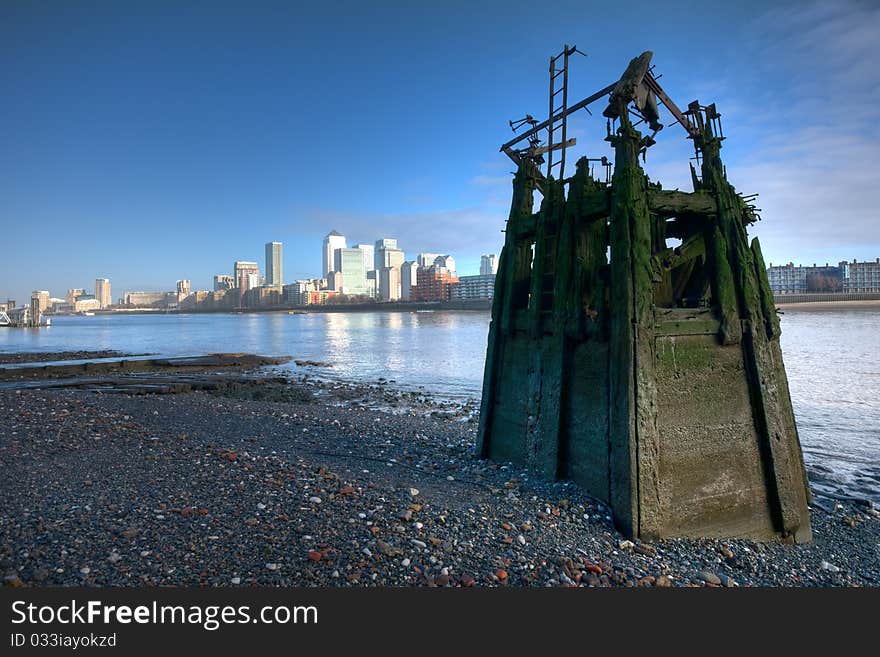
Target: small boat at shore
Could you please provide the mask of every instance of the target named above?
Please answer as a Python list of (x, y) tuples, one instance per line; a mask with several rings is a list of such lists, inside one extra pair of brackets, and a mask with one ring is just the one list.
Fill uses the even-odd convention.
[(79, 311), (79, 312), (75, 314), (79, 316), (91, 317), (95, 315), (95, 313), (94, 312), (84, 311)]

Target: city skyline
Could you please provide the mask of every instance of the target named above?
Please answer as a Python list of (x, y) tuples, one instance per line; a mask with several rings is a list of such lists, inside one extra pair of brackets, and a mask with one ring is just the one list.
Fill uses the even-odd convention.
[[(52, 8), (10, 1), (0, 9), (0, 43), (7, 66), (0, 70), (0, 82), (11, 91), (1, 109), (0, 216), (3, 220), (4, 277), (0, 297), (25, 298), (34, 289), (62, 290), (106, 275), (118, 290), (160, 289), (187, 275), (196, 289), (211, 289), (211, 276), (239, 257), (258, 261), (264, 233), (287, 244), (285, 278), (295, 280), (321, 268), (312, 244), (332, 225), (347, 225), (353, 238), (393, 233), (415, 253), (439, 246), (456, 254), (461, 271), (476, 271), (481, 253), (500, 253), (509, 200), (511, 166), (497, 147), (511, 136), (507, 119), (546, 114), (546, 60), (568, 40), (589, 55), (572, 65), (572, 94), (579, 99), (610, 82), (599, 74), (650, 48), (675, 100), (682, 105), (695, 98), (716, 103), (725, 120), (725, 158), (738, 191), (758, 194), (764, 222), (755, 227), (768, 262), (872, 259), (880, 248), (872, 191), (880, 181), (873, 160), (880, 141), (878, 108), (872, 94), (880, 74), (871, 63), (880, 10), (862, 3), (737, 3), (701, 13), (699, 31), (690, 28), (691, 5), (671, 3), (654, 21), (650, 40), (636, 30), (608, 43), (590, 25), (625, 21), (638, 7), (591, 7), (563, 1), (557, 9), (579, 27), (534, 26), (518, 39), (525, 4), (448, 5), (400, 14), (389, 7), (352, 8), (341, 14), (332, 5), (261, 13), (226, 7), (131, 12), (127, 6), (88, 7), (71, 3)], [(645, 169), (668, 187), (690, 188), (688, 171), (678, 163), (689, 146), (666, 115)], [(578, 143), (571, 156), (607, 154), (601, 118), (582, 115), (570, 124)], [(346, 42), (344, 51), (329, 50), (320, 74), (307, 57), (333, 40)], [(163, 35), (158, 49), (149, 34)], [(440, 26), (457, 24), (454, 36)]]

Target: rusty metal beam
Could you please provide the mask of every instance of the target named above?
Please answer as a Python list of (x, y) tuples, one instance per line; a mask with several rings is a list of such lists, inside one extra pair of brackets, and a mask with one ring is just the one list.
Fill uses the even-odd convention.
[(590, 104), (610, 93), (614, 88), (617, 83), (616, 81), (603, 89), (571, 106), (564, 111), (558, 113), (549, 119), (535, 126), (526, 132), (519, 135), (501, 146), (500, 150), (510, 156), (510, 150), (514, 145), (546, 128), (552, 122), (557, 122), (562, 118), (588, 106)]
[(670, 98), (650, 72), (644, 76), (644, 83), (664, 105), (688, 133), (688, 138), (692, 138), (698, 135), (698, 130), (690, 121), (687, 117)]

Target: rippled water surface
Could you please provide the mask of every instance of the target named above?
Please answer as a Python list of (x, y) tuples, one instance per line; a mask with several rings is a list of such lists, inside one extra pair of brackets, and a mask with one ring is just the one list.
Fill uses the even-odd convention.
[[(331, 363), (333, 367), (320, 370), (322, 375), (364, 381), (393, 380), (398, 387), (417, 388), (448, 396), (479, 397), (488, 328), (488, 312), (421, 312), (397, 313), (127, 315), (54, 318), (50, 329), (0, 329), (0, 351), (51, 351), (113, 349), (125, 352), (182, 355), (224, 351), (242, 351)], [(782, 318), (784, 356), (803, 449), (813, 485), (819, 490), (880, 500), (880, 307), (801, 309), (787, 307)]]

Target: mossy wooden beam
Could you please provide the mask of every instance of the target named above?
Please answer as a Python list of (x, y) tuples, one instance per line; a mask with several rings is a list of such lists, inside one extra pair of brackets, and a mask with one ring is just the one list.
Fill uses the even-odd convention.
[(717, 214), (717, 206), (715, 198), (710, 194), (701, 191), (699, 192), (689, 193), (676, 190), (670, 190), (648, 189), (648, 205), (651, 212), (668, 216), (675, 216), (682, 213), (711, 216)]
[(615, 170), (612, 182), (612, 200), (610, 222), (611, 269), (610, 392), (610, 502), (618, 523), (625, 532), (648, 537), (657, 535), (659, 502), (657, 479), (658, 438), (653, 408), (656, 404), (656, 393), (653, 381), (653, 327), (654, 317), (652, 255), (652, 222), (647, 202), (647, 180), (638, 162), (641, 135), (622, 115), (620, 128), (611, 141), (615, 148)]
[[(531, 254), (531, 247), (513, 230), (508, 230), (499, 260), (487, 346), (487, 354), (484, 372), (478, 446), (479, 452), (487, 458), (491, 451), (492, 425), (501, 369), (501, 362), (505, 341), (511, 333), (515, 313), (521, 302), (523, 278), (528, 279)], [(520, 164), (513, 180), (513, 192), (507, 227), (518, 225), (532, 216), (536, 181), (534, 165), (524, 160)]]

